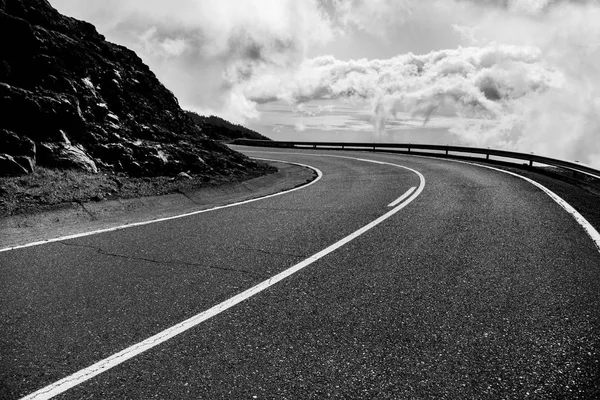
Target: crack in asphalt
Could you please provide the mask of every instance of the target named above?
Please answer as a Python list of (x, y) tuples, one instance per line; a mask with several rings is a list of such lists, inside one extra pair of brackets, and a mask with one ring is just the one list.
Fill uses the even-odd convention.
[(182, 195), (193, 203), (197, 205), (201, 205), (203, 204), (199, 203), (182, 190), (178, 190), (175, 192)]
[(92, 221), (96, 221), (98, 219), (96, 215), (89, 210), (88, 209), (82, 201), (78, 200), (75, 201), (75, 202), (80, 205), (83, 210), (90, 216)]
[(150, 258), (113, 253), (108, 252), (99, 247), (72, 243), (67, 243), (63, 241), (57, 242), (66, 246), (88, 248), (94, 250), (99, 254), (111, 257), (140, 261), (150, 262), (155, 264), (178, 265), (184, 265), (225, 271), (242, 273), (253, 276), (257, 278), (264, 279), (264, 276), (247, 270), (242, 269), (221, 267), (181, 261), (157, 260)]

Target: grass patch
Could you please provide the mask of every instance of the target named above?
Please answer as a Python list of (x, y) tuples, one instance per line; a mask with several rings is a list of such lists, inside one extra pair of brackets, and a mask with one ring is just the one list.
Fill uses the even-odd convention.
[(102, 173), (94, 174), (72, 170), (63, 170), (49, 169), (38, 167), (35, 172), (29, 175), (20, 177), (0, 178), (0, 218), (20, 214), (26, 214), (55, 209), (77, 202), (82, 203), (86, 202), (160, 195), (178, 192), (190, 191), (204, 187), (212, 187), (230, 183), (239, 182), (275, 172), (277, 169), (261, 162), (256, 169), (243, 172), (237, 171), (228, 175), (195, 175), (188, 179), (161, 176), (155, 177), (131, 177), (121, 173)]

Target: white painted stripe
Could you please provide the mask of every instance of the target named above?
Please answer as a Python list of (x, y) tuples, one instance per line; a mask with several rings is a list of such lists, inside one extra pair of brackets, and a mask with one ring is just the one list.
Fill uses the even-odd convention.
[(531, 179), (513, 172), (478, 163), (451, 159), (426, 156), (412, 155), (408, 156), (429, 159), (433, 159), (451, 162), (471, 165), (496, 171), (511, 175), (524, 180), (537, 187), (545, 193), (575, 219), (578, 224), (582, 227), (595, 244), (600, 253), (600, 233), (572, 206), (558, 195), (543, 185)]
[[(513, 172), (477, 163), (451, 159), (427, 156), (423, 156), (408, 154), (402, 154), (402, 156), (415, 157), (427, 159), (434, 159), (444, 161), (466, 164), (489, 169), (515, 176), (528, 182), (539, 188), (557, 203), (575, 219), (589, 236), (595, 244), (600, 252), (600, 233), (573, 207), (555, 193), (541, 184), (533, 180)], [(286, 154), (313, 155), (317, 156), (316, 154), (306, 153), (283, 153)], [(330, 157), (340, 157), (344, 158), (346, 156), (326, 155)], [(244, 150), (244, 152), (259, 152), (261, 151), (250, 151)], [(279, 153), (281, 152), (260, 152), (262, 153)]]
[(440, 159), (443, 160), (472, 165), (497, 171), (511, 175), (522, 179), (537, 187), (545, 193), (575, 219), (578, 224), (583, 227), (584, 230), (589, 236), (595, 244), (599, 252), (600, 250), (600, 233), (573, 207), (558, 195), (543, 185), (531, 179), (513, 172), (485, 165), (463, 161), (456, 160)]
[(388, 207), (394, 207), (398, 204), (405, 200), (415, 189), (416, 191), (416, 187), (411, 187), (409, 190), (397, 199), (388, 205)]
[(156, 346), (226, 310), (262, 291), (320, 259), (358, 237), (392, 216), (418, 197), (423, 190), (425, 183), (425, 178), (421, 173), (413, 169), (396, 164), (371, 160), (354, 158), (357, 160), (389, 165), (409, 170), (418, 175), (420, 182), (418, 189), (408, 200), (361, 228), (330, 246), (286, 270), (227, 300), (174, 326), (163, 331), (141, 342), (131, 346), (111, 356), (22, 398), (22, 400), (38, 399), (49, 399), (102, 373), (134, 357), (139, 354)]
[(165, 221), (181, 218), (222, 209), (246, 204), (257, 201), (266, 199), (285, 194), (309, 187), (319, 181), (323, 175), (321, 171), (313, 166), (285, 161), (260, 158), (254, 158), (258, 160), (278, 162), (301, 166), (311, 169), (317, 173), (317, 178), (306, 184), (284, 191), (268, 195), (247, 200), (229, 204), (172, 216), (122, 225), (114, 227), (101, 229), (64, 236), (29, 243), (0, 249), (0, 253), (12, 250), (30, 247), (55, 242), (93, 235), (108, 232)]

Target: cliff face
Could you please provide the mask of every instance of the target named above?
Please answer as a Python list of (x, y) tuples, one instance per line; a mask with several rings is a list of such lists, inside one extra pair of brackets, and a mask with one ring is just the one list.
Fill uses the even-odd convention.
[(121, 46), (107, 42), (91, 24), (62, 15), (45, 0), (0, 0), (0, 117), (0, 175), (16, 175), (32, 172), (37, 165), (53, 168), (72, 168), (95, 172), (101, 170), (123, 172), (138, 176), (171, 175), (184, 171), (194, 173), (206, 172), (227, 173), (252, 168), (255, 164), (244, 156), (208, 138), (180, 107), (174, 95), (164, 87), (135, 53)]

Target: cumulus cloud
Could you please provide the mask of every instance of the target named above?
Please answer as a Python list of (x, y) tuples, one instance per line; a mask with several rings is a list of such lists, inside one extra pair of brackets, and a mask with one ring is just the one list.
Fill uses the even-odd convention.
[[(93, 22), (108, 39), (134, 49), (176, 95), (184, 107), (204, 113), (215, 113), (237, 122), (260, 117), (256, 105), (278, 100), (297, 105), (316, 99), (344, 99), (370, 102), (375, 132), (383, 132), (400, 112), (407, 112), (427, 123), (432, 116), (440, 114), (457, 116), (452, 132), (467, 144), (532, 151), (600, 166), (600, 23), (600, 5), (598, 1), (586, 0), (237, 0), (150, 0), (142, 2), (135, 0), (50, 0), (60, 11)], [(325, 45), (345, 38), (345, 47), (382, 43), (389, 49), (402, 48), (416, 43), (428, 49), (417, 55), (398, 50), (397, 56), (380, 59), (352, 59), (331, 56), (307, 57)], [(323, 111), (301, 105), (295, 110), (306, 117)], [(378, 40), (365, 41), (365, 35)]]
[[(421, 116), (425, 124), (436, 113), (453, 114), (460, 117), (451, 131), (467, 144), (530, 151), (600, 166), (600, 40), (600, 4), (589, 1), (560, 1), (514, 0), (505, 2), (491, 1), (487, 7), (468, 1), (453, 2), (462, 9), (460, 24), (455, 27), (466, 34), (464, 40), (472, 46), (431, 52), (423, 55), (406, 54), (383, 60), (340, 60), (327, 56), (305, 60), (291, 73), (255, 77), (246, 83), (243, 94), (256, 101), (284, 100), (291, 103), (330, 98), (360, 98), (372, 101), (374, 130), (383, 132), (388, 121), (401, 111), (408, 111), (414, 116)], [(442, 7), (439, 2), (432, 2), (432, 11), (437, 6)]]
[(255, 104), (240, 96), (239, 85), (255, 75), (292, 67), (303, 61), (310, 46), (331, 40), (335, 34), (328, 16), (317, 0), (261, 0), (247, 1), (225, 0), (175, 0), (167, 2), (159, 0), (106, 0), (101, 2), (76, 0), (52, 0), (53, 5), (63, 12), (93, 22), (108, 39), (133, 49), (148, 63), (163, 83), (175, 93), (185, 107), (197, 110), (213, 110), (237, 122), (257, 116)]
[(600, 17), (600, 4), (596, 1), (526, 1), (510, 1), (507, 12), (501, 14), (502, 20), (496, 13), (487, 13), (471, 26), (474, 42), (479, 44), (494, 41), (519, 45), (533, 46), (539, 50), (540, 61), (556, 70), (557, 80), (545, 90), (528, 92), (512, 103), (510, 108), (497, 119), (498, 123), (492, 127), (479, 127), (475, 124), (459, 124), (453, 130), (456, 134), (469, 139), (469, 142), (496, 147), (500, 146), (551, 155), (556, 157), (580, 161), (600, 168), (600, 26), (597, 22)]
[(291, 103), (315, 99), (340, 98), (351, 98), (372, 99), (374, 114), (380, 117), (379, 123), (383, 126), (381, 119), (391, 117), (398, 111), (409, 111), (426, 119), (438, 110), (452, 108), (464, 116), (492, 118), (502, 115), (510, 101), (536, 91), (542, 91), (561, 83), (561, 75), (541, 60), (539, 51), (535, 48), (499, 45), (494, 44), (486, 47), (473, 47), (431, 52), (425, 55), (403, 55), (385, 60), (359, 60), (341, 61), (329, 56), (306, 60), (295, 72), (278, 76), (258, 76), (246, 84), (244, 93), (248, 97), (259, 102), (275, 99), (287, 101)]

